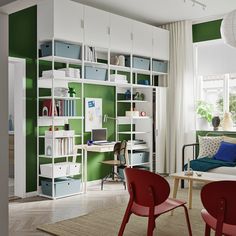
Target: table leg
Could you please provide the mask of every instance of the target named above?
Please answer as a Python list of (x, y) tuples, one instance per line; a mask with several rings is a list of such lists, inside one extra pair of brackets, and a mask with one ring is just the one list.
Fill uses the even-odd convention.
[[(179, 183), (179, 178), (174, 178), (174, 183), (173, 196), (174, 200), (177, 196), (177, 194)], [(171, 215), (173, 215), (173, 211), (171, 211)]]
[(87, 190), (87, 151), (88, 150), (84, 149), (84, 154), (85, 158), (84, 163), (85, 163), (84, 174), (84, 191), (86, 194)]
[(192, 180), (188, 180), (189, 187), (188, 185), (189, 189), (188, 190), (188, 208), (191, 209), (192, 209), (192, 191), (193, 181)]

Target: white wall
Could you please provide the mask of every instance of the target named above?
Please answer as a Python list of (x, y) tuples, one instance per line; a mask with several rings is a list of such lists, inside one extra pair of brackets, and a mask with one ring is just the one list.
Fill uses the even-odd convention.
[(211, 41), (200, 43), (199, 43), (197, 47), (198, 59), (198, 65), (197, 74), (200, 75), (209, 75), (218, 74), (235, 73), (236, 71), (236, 48), (231, 47), (225, 44), (224, 44), (222, 40), (213, 40), (215, 41)]
[(0, 227), (1, 235), (8, 236), (8, 16), (0, 13), (0, 70), (1, 74), (0, 99), (0, 148), (0, 184), (1, 188), (0, 207)]

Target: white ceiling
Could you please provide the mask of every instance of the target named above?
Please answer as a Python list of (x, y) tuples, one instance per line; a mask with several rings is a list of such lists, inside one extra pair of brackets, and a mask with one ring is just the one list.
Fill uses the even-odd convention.
[(188, 19), (196, 20), (209, 19), (219, 18), (223, 15), (235, 9), (236, 9), (236, 0), (198, 0), (208, 6), (204, 11), (199, 5), (192, 6), (192, 1), (188, 0), (123, 0), (74, 0), (82, 3), (88, 5), (108, 11), (113, 13), (131, 18), (151, 24), (156, 25), (160, 25), (165, 23)]

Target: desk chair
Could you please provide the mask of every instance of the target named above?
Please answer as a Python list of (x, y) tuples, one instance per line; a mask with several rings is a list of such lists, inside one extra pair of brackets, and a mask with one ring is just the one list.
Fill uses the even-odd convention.
[(225, 235), (232, 236), (236, 236), (236, 191), (235, 193), (236, 185), (236, 181), (218, 181), (207, 184), (203, 187), (201, 191), (201, 198), (204, 208), (201, 212), (202, 217), (206, 224), (205, 227), (205, 236), (210, 236), (211, 229), (215, 230), (215, 236), (220, 236)]
[(118, 236), (122, 236), (124, 232), (126, 224), (127, 224), (132, 213), (138, 216), (148, 217), (148, 223), (147, 236), (152, 236), (155, 225), (155, 221), (157, 217), (164, 213), (174, 210), (175, 208), (182, 207), (184, 208), (187, 225), (189, 236), (192, 236), (192, 233), (187, 209), (185, 205), (187, 203), (182, 201), (168, 198), (170, 191), (170, 187), (168, 183), (164, 178), (157, 174), (144, 170), (137, 169), (131, 168), (125, 168), (125, 172), (127, 183), (127, 187), (129, 192), (130, 198), (123, 220), (119, 231)]
[[(114, 146), (113, 152), (114, 158), (114, 159), (100, 162), (103, 164), (108, 165), (112, 167), (112, 172), (111, 172), (106, 176), (102, 179), (101, 186), (101, 190), (103, 190), (103, 188), (104, 182), (108, 181), (109, 178), (111, 178), (114, 180), (115, 175), (119, 181), (120, 180), (124, 185), (125, 190), (126, 189), (126, 185), (124, 176), (120, 174), (119, 175), (120, 170), (122, 174), (123, 173), (122, 170), (127, 166), (128, 162), (127, 143), (126, 141), (121, 141), (123, 142), (117, 142)], [(117, 167), (118, 173), (116, 171), (115, 173), (115, 167)]]

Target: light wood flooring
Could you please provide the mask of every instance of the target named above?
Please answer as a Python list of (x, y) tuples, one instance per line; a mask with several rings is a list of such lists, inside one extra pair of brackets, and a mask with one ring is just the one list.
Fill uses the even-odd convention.
[(37, 226), (42, 224), (55, 222), (66, 219), (77, 217), (88, 213), (97, 209), (111, 207), (123, 204), (127, 202), (128, 198), (128, 193), (124, 189), (123, 184), (119, 183), (105, 183), (103, 192), (100, 189), (100, 185), (89, 187), (86, 194), (55, 200), (50, 200), (43, 198), (37, 197), (14, 201), (9, 203), (9, 226), (10, 236), (42, 236), (47, 234), (37, 230)]
[[(37, 230), (37, 226), (47, 223), (51, 223), (80, 216), (96, 210), (98, 209), (115, 207), (128, 202), (128, 193), (124, 189), (123, 184), (119, 183), (105, 183), (103, 192), (100, 189), (100, 185), (89, 187), (86, 194), (55, 200), (50, 200), (43, 198), (37, 197), (14, 201), (9, 203), (9, 211), (10, 219), (9, 223), (10, 231), (10, 236), (43, 236), (47, 234)], [(200, 203), (200, 194), (199, 187), (195, 186), (195, 190), (193, 192), (193, 207)], [(187, 200), (187, 191), (179, 189), (177, 197), (183, 200)], [(173, 181), (169, 176), (167, 179), (171, 186)]]

